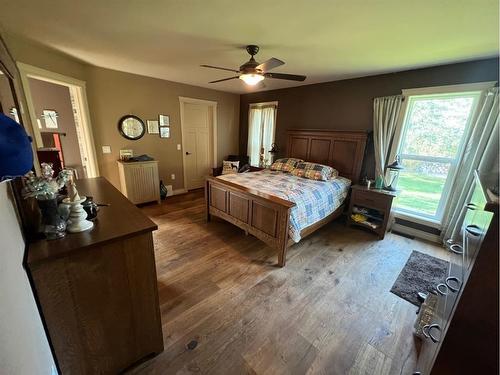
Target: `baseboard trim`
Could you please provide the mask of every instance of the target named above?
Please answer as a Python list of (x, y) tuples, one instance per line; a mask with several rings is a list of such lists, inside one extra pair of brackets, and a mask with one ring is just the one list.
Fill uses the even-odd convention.
[(181, 189), (177, 189), (173, 190), (172, 195), (179, 195), (187, 193), (188, 191), (189, 190), (183, 188)]
[(440, 236), (433, 234), (421, 231), (417, 229), (412, 228), (396, 223), (394, 223), (391, 228), (391, 230), (422, 239), (433, 242), (441, 244), (442, 242)]

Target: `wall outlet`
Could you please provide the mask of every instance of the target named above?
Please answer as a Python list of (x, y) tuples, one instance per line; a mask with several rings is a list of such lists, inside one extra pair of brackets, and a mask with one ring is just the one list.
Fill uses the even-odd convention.
[(111, 152), (111, 147), (107, 145), (103, 146), (102, 147), (102, 153), (105, 154), (110, 154)]
[(179, 150), (180, 152), (181, 148), (181, 144), (177, 144), (177, 150)]
[(171, 179), (174, 180), (175, 180), (175, 176), (176, 178), (175, 174), (171, 174)]

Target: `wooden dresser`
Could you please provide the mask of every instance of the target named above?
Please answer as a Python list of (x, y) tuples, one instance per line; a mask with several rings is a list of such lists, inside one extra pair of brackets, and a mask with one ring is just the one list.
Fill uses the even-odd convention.
[(42, 240), (30, 244), (27, 252), (26, 265), (50, 342), (60, 371), (64, 374), (113, 374), (118, 373), (144, 358), (164, 350), (158, 296), (152, 232), (157, 226), (107, 181), (102, 178), (77, 180), (77, 187), (81, 195), (92, 195), (95, 202), (110, 205), (101, 207), (93, 230), (69, 235), (61, 239), (50, 241)]
[[(472, 197), (464, 208), (464, 221), (462, 226), (463, 240), (448, 246), (451, 256), (448, 276), (444, 282), (436, 286), (437, 295), (429, 295), (433, 305), (426, 322), (417, 322), (422, 329), (423, 339), (415, 374), (451, 374), (455, 375), (466, 374), (498, 374), (499, 328), (498, 320), (499, 308), (499, 262), (498, 203), (493, 203), (491, 192), (487, 191), (476, 173)], [(427, 309), (428, 297), (422, 308)]]

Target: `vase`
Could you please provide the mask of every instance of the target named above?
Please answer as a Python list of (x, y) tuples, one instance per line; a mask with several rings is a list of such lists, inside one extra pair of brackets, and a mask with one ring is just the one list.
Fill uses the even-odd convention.
[(40, 209), (42, 218), (41, 229), (47, 239), (51, 240), (64, 237), (66, 234), (66, 222), (61, 216), (58, 206), (57, 198), (49, 199), (37, 200), (38, 205)]

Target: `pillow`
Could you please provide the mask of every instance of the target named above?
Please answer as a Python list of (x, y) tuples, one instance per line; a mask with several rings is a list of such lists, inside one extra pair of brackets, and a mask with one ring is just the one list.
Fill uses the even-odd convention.
[(338, 172), (332, 167), (320, 164), (308, 162), (301, 162), (293, 169), (291, 173), (296, 176), (314, 180), (318, 180), (325, 181), (333, 179), (338, 176)]
[(226, 161), (224, 160), (223, 162), (222, 175), (229, 174), (234, 174), (238, 173), (239, 165), (239, 161)]
[(303, 160), (302, 159), (290, 158), (280, 158), (282, 159), (278, 159), (271, 165), (270, 169), (276, 171), (290, 172), (295, 168), (298, 163), (303, 162)]

